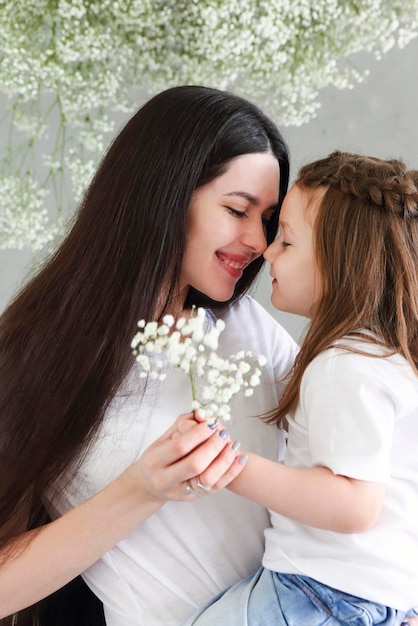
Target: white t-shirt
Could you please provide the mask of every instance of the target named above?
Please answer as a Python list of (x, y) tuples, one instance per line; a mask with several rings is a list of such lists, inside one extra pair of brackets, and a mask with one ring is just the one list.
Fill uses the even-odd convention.
[[(264, 546), (263, 531), (270, 524), (267, 510), (228, 491), (224, 491), (190, 502), (169, 502), (85, 572), (84, 579), (103, 602), (108, 626), (177, 626), (221, 590), (253, 572), (260, 566)], [(54, 507), (62, 514), (97, 492), (137, 459), (144, 450), (171, 425), (178, 415), (190, 410), (191, 394), (189, 379), (181, 369), (172, 367), (164, 381), (150, 381), (144, 395), (136, 366), (110, 406), (100, 431), (76, 477), (62, 498), (54, 501)], [(219, 354), (225, 357), (242, 349), (267, 356), (267, 364), (262, 369), (262, 381), (249, 398), (239, 394), (232, 401), (232, 420), (226, 425), (233, 439), (241, 442), (243, 448), (274, 459), (285, 450), (283, 433), (273, 426), (266, 425), (257, 416), (277, 406), (281, 386), (276, 383), (292, 365), (297, 349), (296, 344), (278, 323), (252, 298), (245, 296), (222, 316), (227, 325), (220, 337)], [(208, 324), (214, 324), (214, 315), (207, 312)]]
[[(288, 416), (289, 428), (288, 446), (284, 461), (286, 465), (298, 467), (326, 466), (336, 474), (362, 480), (387, 484), (383, 509), (377, 523), (371, 530), (362, 533), (344, 534), (314, 528), (285, 518), (275, 513), (270, 514), (273, 528), (266, 531), (266, 548), (263, 564), (272, 571), (302, 574), (345, 592), (401, 610), (407, 610), (418, 603), (418, 379), (405, 359), (398, 355), (385, 358), (359, 355), (336, 347), (323, 352), (310, 363), (303, 377), (299, 403), (295, 411)], [(381, 355), (383, 350), (372, 344), (351, 342), (360, 348)]]

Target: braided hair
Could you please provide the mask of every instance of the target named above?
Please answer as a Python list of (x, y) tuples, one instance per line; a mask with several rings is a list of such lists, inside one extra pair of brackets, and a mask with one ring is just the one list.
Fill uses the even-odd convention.
[(302, 377), (307, 366), (318, 354), (349, 334), (358, 334), (360, 329), (367, 329), (376, 342), (387, 348), (386, 354), (398, 353), (404, 356), (418, 375), (418, 171), (409, 169), (402, 160), (385, 160), (345, 152), (335, 151), (327, 157), (302, 167), (295, 183), (313, 200), (318, 199), (316, 215), (313, 226), (314, 253), (321, 278), (321, 295), (315, 305), (311, 321), (292, 371), (279, 409), (269, 416), (267, 420), (279, 422), (297, 401)]
[(297, 182), (308, 188), (314, 188), (320, 185), (331, 187), (346, 195), (364, 202), (371, 208), (375, 208), (406, 219), (416, 219), (418, 215), (418, 170), (409, 170), (403, 161), (394, 159), (385, 161), (380, 159), (342, 152), (335, 151), (325, 159), (320, 160), (302, 167), (299, 173)]

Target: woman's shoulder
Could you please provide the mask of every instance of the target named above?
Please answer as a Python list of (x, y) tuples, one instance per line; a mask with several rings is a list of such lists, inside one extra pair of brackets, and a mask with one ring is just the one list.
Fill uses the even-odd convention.
[(253, 321), (253, 320), (262, 322), (269, 327), (277, 329), (278, 328), (287, 333), (283, 327), (279, 323), (255, 298), (247, 294), (245, 294), (236, 301), (221, 311), (218, 314), (224, 321), (238, 319)]
[(267, 352), (280, 354), (282, 358), (286, 358), (293, 361), (298, 349), (296, 342), (278, 321), (258, 302), (251, 295), (245, 295), (220, 313), (216, 312), (225, 322), (225, 337), (233, 338), (236, 343), (244, 345), (250, 345), (257, 351), (263, 353)]

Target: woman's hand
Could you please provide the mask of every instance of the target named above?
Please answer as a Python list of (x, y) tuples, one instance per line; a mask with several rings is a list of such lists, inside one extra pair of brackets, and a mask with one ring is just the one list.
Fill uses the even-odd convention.
[(209, 423), (196, 412), (181, 415), (168, 430), (149, 447), (128, 471), (137, 484), (142, 496), (161, 504), (168, 500), (191, 500), (201, 495), (215, 492), (224, 487), (239, 474), (243, 467), (246, 457), (238, 456), (239, 444), (232, 442), (226, 429), (214, 420)]
[(18, 550), (13, 558), (8, 559), (8, 553), (0, 554), (4, 559), (0, 568), (0, 619), (28, 606), (58, 589), (90, 566), (107, 551), (140, 524), (151, 516), (168, 500), (190, 500), (209, 492), (193, 482), (198, 481), (213, 492), (223, 487), (239, 474), (242, 467), (225, 429), (216, 423), (211, 427), (198, 416), (187, 414), (179, 417), (173, 425), (143, 453), (139, 460), (106, 487), (86, 501), (53, 522), (35, 531), (30, 531), (16, 541), (24, 541), (25, 549)]

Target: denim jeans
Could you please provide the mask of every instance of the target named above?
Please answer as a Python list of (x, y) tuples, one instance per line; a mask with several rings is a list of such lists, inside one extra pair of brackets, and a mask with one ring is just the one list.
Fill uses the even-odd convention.
[[(261, 568), (256, 574), (238, 583), (216, 597), (186, 622), (182, 626), (337, 626), (343, 624), (351, 626), (401, 626), (406, 613), (344, 593), (317, 582), (307, 577), (289, 574), (280, 574)], [(408, 615), (417, 615), (412, 610)]]

